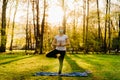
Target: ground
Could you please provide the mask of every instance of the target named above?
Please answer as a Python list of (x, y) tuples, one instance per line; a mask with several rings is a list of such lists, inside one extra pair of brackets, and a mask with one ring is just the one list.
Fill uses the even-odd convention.
[(71, 54), (73, 55), (67, 54), (65, 57), (63, 69), (63, 73), (72, 72), (82, 72), (87, 71), (92, 72), (87, 76), (89, 77), (69, 77), (51, 76), (34, 76), (35, 73), (38, 72), (42, 71), (47, 72), (57, 72), (58, 70), (58, 59), (50, 58), (46, 58), (45, 55), (29, 55), (17, 54), (17, 53), (13, 55), (14, 54), (5, 54), (1, 53), (0, 56), (0, 80), (120, 80), (120, 75), (119, 77), (120, 71), (120, 56), (118, 55), (89, 55)]

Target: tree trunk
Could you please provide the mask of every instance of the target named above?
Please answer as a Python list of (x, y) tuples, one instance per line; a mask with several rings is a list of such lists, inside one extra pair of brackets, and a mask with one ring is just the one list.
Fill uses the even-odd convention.
[(43, 40), (44, 32), (45, 22), (45, 18), (46, 6), (46, 0), (44, 0), (44, 10), (42, 22), (41, 29), (41, 41), (40, 50), (40, 54), (44, 53), (43, 52)]
[(36, 44), (35, 53), (40, 53), (40, 32), (39, 19), (39, 0), (36, 0), (36, 11), (37, 15), (36, 26), (37, 27), (36, 30)]
[[(33, 0), (32, 2), (32, 6), (33, 16), (33, 20), (34, 30), (35, 44), (35, 50), (34, 54), (36, 54), (40, 53), (40, 33), (39, 20), (39, 0)], [(35, 15), (35, 13), (36, 13), (36, 14)]]
[(62, 0), (62, 6), (64, 14), (63, 17), (63, 21), (64, 33), (66, 33), (66, 15), (65, 4), (65, 0)]
[(13, 3), (12, 3), (9, 10), (9, 19), (8, 17), (7, 27), (9, 28), (10, 23), (10, 19), (11, 13), (13, 7)]
[(6, 42), (7, 38), (6, 31), (6, 11), (8, 0), (3, 0), (2, 11), (2, 18), (1, 31), (1, 41), (0, 52), (5, 52), (6, 50)]
[(86, 20), (85, 22), (86, 18), (86, 12), (85, 14), (86, 8), (86, 0), (83, 0), (83, 47), (85, 43), (85, 28), (86, 24), (85, 26)]
[(28, 49), (31, 49), (29, 50), (33, 49), (32, 46), (32, 36), (31, 31), (32, 33), (31, 25), (30, 23), (29, 28), (29, 45)]
[(119, 27), (118, 25), (119, 29), (119, 33), (118, 36), (120, 41), (120, 12), (119, 14)]
[(8, 50), (12, 51), (12, 47), (13, 43), (14, 33), (15, 22), (16, 12), (17, 14), (18, 2), (20, 1), (16, 1), (16, 3), (14, 15), (13, 19), (12, 32), (11, 36), (10, 49)]
[(107, 15), (108, 17), (107, 13), (108, 15), (108, 0), (107, 0), (106, 7), (106, 12), (105, 25), (105, 31), (104, 36), (105, 34), (104, 39), (104, 51), (106, 55), (107, 49), (107, 41), (106, 43), (107, 35), (107, 28), (108, 24), (107, 26), (108, 19)]
[(87, 9), (87, 13), (86, 26), (86, 33), (85, 46), (85, 54), (88, 54), (88, 45), (89, 47), (88, 42), (88, 32), (89, 20), (89, 0), (87, 0), (87, 7), (86, 11)]
[(117, 54), (119, 52), (120, 44), (120, 13), (118, 14), (119, 18), (119, 23), (118, 27), (119, 27), (118, 39), (117, 51)]
[[(73, 39), (75, 39), (76, 26), (76, 9), (75, 11), (76, 7), (74, 4), (74, 14), (73, 27)], [(75, 3), (75, 2), (74, 1), (74, 3)]]
[(109, 6), (108, 13), (109, 11), (108, 21), (109, 19), (108, 24), (108, 40), (109, 38), (108, 42), (109, 40), (108, 47), (109, 52), (110, 54), (111, 42), (111, 27), (110, 23), (111, 25), (110, 13), (110, 6), (111, 0), (109, 0), (108, 5), (109, 3), (108, 8)]
[(97, 10), (98, 22), (98, 39), (99, 41), (101, 37), (100, 36), (100, 31), (101, 33), (100, 26), (100, 19), (99, 6), (99, 2), (100, 1), (96, 0), (97, 2)]
[(32, 12), (33, 16), (33, 20), (34, 30), (34, 35), (35, 41), (32, 42), (35, 42), (35, 45), (33, 45), (35, 49), (36, 45), (37, 35), (37, 31), (35, 21), (35, 1), (33, 0), (32, 3), (32, 10), (33, 14)]
[(28, 1), (27, 9), (27, 13), (26, 17), (27, 15), (26, 27), (26, 45), (25, 48), (26, 46), (25, 51), (26, 53), (29, 47), (29, 35), (28, 31), (29, 27), (28, 29), (29, 24), (29, 20), (28, 22), (29, 16), (29, 0), (26, 1)]

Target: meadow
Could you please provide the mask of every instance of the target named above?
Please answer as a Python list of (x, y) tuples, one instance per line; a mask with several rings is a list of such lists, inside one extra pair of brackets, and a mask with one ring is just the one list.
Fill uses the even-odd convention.
[(0, 54), (0, 80), (120, 80), (120, 56), (118, 55), (90, 55), (72, 54), (66, 54), (64, 62), (63, 71), (63, 73), (76, 72), (82, 72), (87, 71), (91, 73), (87, 76), (89, 77), (70, 77), (52, 76), (35, 76), (33, 75), (37, 72), (42, 72), (40, 71), (47, 72), (57, 72), (59, 67), (58, 59), (50, 58), (46, 58), (44, 54), (40, 55), (32, 55), (14, 54), (2, 54), (4, 53)]

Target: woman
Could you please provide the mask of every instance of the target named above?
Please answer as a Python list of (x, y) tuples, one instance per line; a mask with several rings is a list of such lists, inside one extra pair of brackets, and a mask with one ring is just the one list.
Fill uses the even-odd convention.
[(59, 62), (59, 69), (58, 74), (61, 74), (62, 70), (64, 57), (66, 52), (66, 46), (70, 44), (68, 37), (68, 36), (64, 34), (64, 31), (62, 27), (60, 27), (59, 30), (59, 34), (55, 36), (55, 37), (52, 43), (52, 46), (56, 48), (55, 49), (47, 54), (46, 57), (51, 57), (58, 58)]

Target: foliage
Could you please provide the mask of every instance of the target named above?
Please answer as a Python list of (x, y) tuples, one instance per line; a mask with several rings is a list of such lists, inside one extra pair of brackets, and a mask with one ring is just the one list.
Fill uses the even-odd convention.
[[(100, 23), (101, 31), (101, 37), (102, 38), (98, 39), (98, 21), (97, 16), (98, 18), (97, 11), (97, 7), (96, 0), (89, 0), (89, 12), (88, 36), (88, 43), (87, 45), (89, 49), (89, 51), (101, 51), (103, 46), (103, 41), (105, 34), (104, 35), (105, 25), (105, 19), (110, 17), (111, 18), (111, 42), (112, 42), (111, 45), (115, 45), (111, 47), (114, 48), (116, 47), (116, 42), (115, 44), (114, 38), (118, 32), (119, 26), (118, 28), (119, 20), (118, 16), (119, 12), (119, 0), (115, 0), (115, 2), (111, 0), (111, 9), (110, 14), (105, 14), (106, 4), (105, 5), (105, 0), (98, 0), (99, 2)], [(26, 19), (28, 14), (29, 14), (28, 24), (28, 28), (32, 27), (30, 28), (32, 29), (27, 31), (29, 31), (27, 35), (30, 36), (31, 33), (30, 41), (31, 40), (30, 48), (31, 46), (33, 47), (29, 49), (35, 49), (35, 35), (34, 26), (37, 26), (33, 24), (33, 20), (37, 20), (36, 19), (37, 12), (35, 11), (34, 16), (33, 15), (33, 2), (31, 1), (38, 1), (36, 0), (20, 0), (19, 1), (18, 11), (17, 11), (15, 24), (14, 35), (13, 48), (14, 46), (23, 47), (24, 50), (26, 46), (25, 43), (26, 45), (25, 37), (26, 39), (26, 29), (25, 31), (26, 23)], [(82, 0), (77, 0), (73, 1), (69, 0), (68, 1), (66, 0), (64, 4), (66, 12), (66, 33), (69, 37), (71, 44), (69, 47), (74, 47), (78, 49), (80, 48), (84, 49), (85, 47), (83, 41), (83, 27), (82, 29), (83, 23), (83, 7)], [(55, 7), (54, 8), (57, 6), (62, 8), (62, 0), (58, 0), (54, 1), (50, 0), (46, 0), (46, 8), (44, 32), (43, 47), (44, 52), (51, 50), (51, 46), (50, 46), (54, 36), (58, 34), (58, 27), (62, 25), (62, 21), (61, 20), (57, 25), (54, 21), (53, 23), (55, 17), (58, 17), (56, 16), (51, 14), (56, 13), (53, 8), (53, 10), (50, 8)], [(7, 36), (7, 46), (6, 44), (7, 49), (9, 48), (10, 44), (10, 39), (11, 39), (10, 35), (12, 34), (11, 31), (12, 24), (13, 14), (10, 12), (14, 12), (16, 3), (14, 2), (18, 1), (18, 0), (8, 0), (8, 4), (6, 16), (7, 24), (7, 32), (6, 30)], [(37, 25), (41, 26), (42, 25), (43, 13), (44, 10), (43, 5), (44, 0), (40, 0), (39, 10), (39, 24)], [(107, 34), (107, 46), (109, 42), (108, 37), (109, 35), (107, 30), (106, 36)], [(28, 12), (26, 15), (28, 6), (27, 2), (30, 1)], [(51, 24), (49, 20), (53, 20)], [(4, 38), (3, 36), (0, 36), (1, 38), (5, 39)], [(2, 6), (0, 6), (1, 11), (2, 10)], [(36, 10), (36, 7), (34, 5), (34, 9)], [(51, 17), (53, 19), (47, 19)], [(38, 29), (35, 30), (41, 30), (41, 28)], [(1, 27), (0, 25), (0, 30), (2, 30)], [(49, 10), (50, 9), (51, 9), (51, 11), (50, 13)], [(0, 10), (0, 14), (2, 14), (2, 13)], [(0, 3), (1, 5), (3, 0)], [(86, 17), (88, 16), (85, 13)], [(0, 15), (0, 19), (2, 18)], [(37, 38), (39, 37), (41, 36), (37, 36)], [(3, 41), (3, 42), (4, 43), (6, 41)], [(10, 18), (10, 23), (9, 21)], [(0, 23), (1, 25), (1, 20)], [(59, 14), (58, 16), (60, 16)], [(62, 18), (60, 19), (62, 20)], [(85, 11), (86, 13), (86, 10)], [(50, 16), (51, 15), (53, 16)], [(35, 22), (36, 24), (36, 21)], [(86, 22), (85, 23), (86, 25)], [(107, 29), (108, 31), (108, 28)], [(113, 43), (112, 41), (113, 40)], [(38, 47), (39, 49), (39, 46)]]
[(120, 46), (120, 42), (119, 38), (114, 38), (112, 41), (113, 44), (112, 47), (113, 50), (120, 49), (119, 46)]

